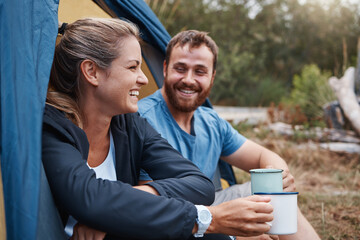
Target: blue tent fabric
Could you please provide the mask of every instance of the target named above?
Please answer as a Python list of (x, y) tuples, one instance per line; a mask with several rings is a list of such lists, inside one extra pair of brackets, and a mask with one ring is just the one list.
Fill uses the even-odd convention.
[(68, 238), (64, 230), (64, 227), (58, 211), (54, 202), (51, 192), (49, 184), (47, 180), (45, 172), (42, 163), (40, 169), (41, 174), (40, 181), (40, 188), (39, 205), (37, 227), (37, 231), (36, 240), (63, 240)]
[(158, 19), (154, 13), (144, 0), (95, 0), (95, 2), (103, 2), (120, 18), (124, 18), (138, 25), (141, 31), (142, 37), (144, 41), (152, 44), (155, 48), (159, 49), (165, 53), (166, 47), (171, 38), (167, 31)]
[(57, 18), (58, 0), (29, 1), (23, 0), (0, 0), (0, 58), (1, 138), (0, 144), (1, 154), (1, 166), (5, 207), (6, 217), (7, 239), (36, 239), (40, 183), (42, 114), (44, 105), (57, 32)]
[(110, 14), (119, 18), (128, 20), (136, 24), (140, 30), (142, 39), (147, 43), (142, 45), (143, 51), (143, 56), (156, 82), (158, 87), (161, 87), (163, 83), (162, 65), (165, 55), (166, 47), (171, 38), (171, 37), (154, 13), (144, 0), (93, 0), (101, 7), (105, 6), (110, 9)]

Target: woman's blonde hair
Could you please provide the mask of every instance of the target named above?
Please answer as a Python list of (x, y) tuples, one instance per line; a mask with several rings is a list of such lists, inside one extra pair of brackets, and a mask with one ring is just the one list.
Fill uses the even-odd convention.
[(87, 59), (92, 61), (99, 67), (105, 70), (109, 68), (113, 60), (121, 55), (121, 45), (124, 39), (132, 36), (140, 40), (138, 28), (134, 24), (118, 19), (86, 18), (77, 21), (71, 24), (67, 25), (64, 34), (55, 49), (54, 59), (52, 65), (46, 103), (66, 113), (67, 117), (80, 127), (82, 127), (84, 119), (79, 108), (79, 98), (81, 93), (80, 88), (81, 73), (80, 66), (83, 61)]

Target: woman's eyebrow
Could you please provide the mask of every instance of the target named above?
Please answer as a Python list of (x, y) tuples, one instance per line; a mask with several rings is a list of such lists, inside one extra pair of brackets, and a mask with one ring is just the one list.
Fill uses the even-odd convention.
[(132, 60), (128, 60), (128, 63), (135, 62), (137, 63), (135, 64), (139, 65), (141, 62), (138, 60), (134, 60), (136, 59)]

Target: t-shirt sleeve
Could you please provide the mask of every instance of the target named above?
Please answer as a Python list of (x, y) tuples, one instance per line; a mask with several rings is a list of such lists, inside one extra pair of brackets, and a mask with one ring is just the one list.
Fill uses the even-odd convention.
[(228, 156), (235, 152), (238, 148), (239, 149), (246, 140), (246, 138), (242, 135), (236, 130), (235, 130), (229, 122), (221, 118), (219, 118), (220, 129), (222, 130), (221, 135), (223, 138), (223, 144), (222, 149), (221, 156)]
[(139, 180), (147, 181), (151, 181), (152, 179), (145, 170), (141, 169), (140, 170)]

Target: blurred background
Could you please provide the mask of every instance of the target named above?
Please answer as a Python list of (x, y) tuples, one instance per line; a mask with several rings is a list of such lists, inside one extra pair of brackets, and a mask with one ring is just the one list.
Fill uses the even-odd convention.
[[(216, 111), (231, 122), (240, 133), (276, 152), (286, 160), (296, 180), (299, 196), (299, 204), (304, 214), (315, 228), (322, 239), (360, 239), (360, 139), (353, 126), (346, 117), (335, 93), (328, 81), (331, 76), (341, 78), (349, 67), (357, 67), (360, 50), (360, 1), (355, 0), (175, 0), (145, 0), (155, 13), (171, 36), (182, 30), (191, 29), (206, 31), (219, 45), (219, 56), (216, 77), (210, 99)], [(234, 168), (238, 183), (249, 180), (249, 174)], [(359, 98), (359, 71), (354, 78), (353, 92)]]
[[(196, 29), (209, 32), (210, 36), (216, 41), (219, 47), (219, 57), (216, 78), (210, 99), (214, 105), (245, 106), (269, 106), (273, 104), (298, 105), (309, 119), (319, 117), (323, 104), (336, 99), (326, 83), (330, 76), (342, 76), (347, 67), (356, 66), (357, 56), (357, 44), (360, 33), (360, 3), (356, 0), (230, 0), (145, 0), (158, 17), (171, 36), (182, 30), (189, 29)], [(305, 80), (308, 76), (312, 80)]]

